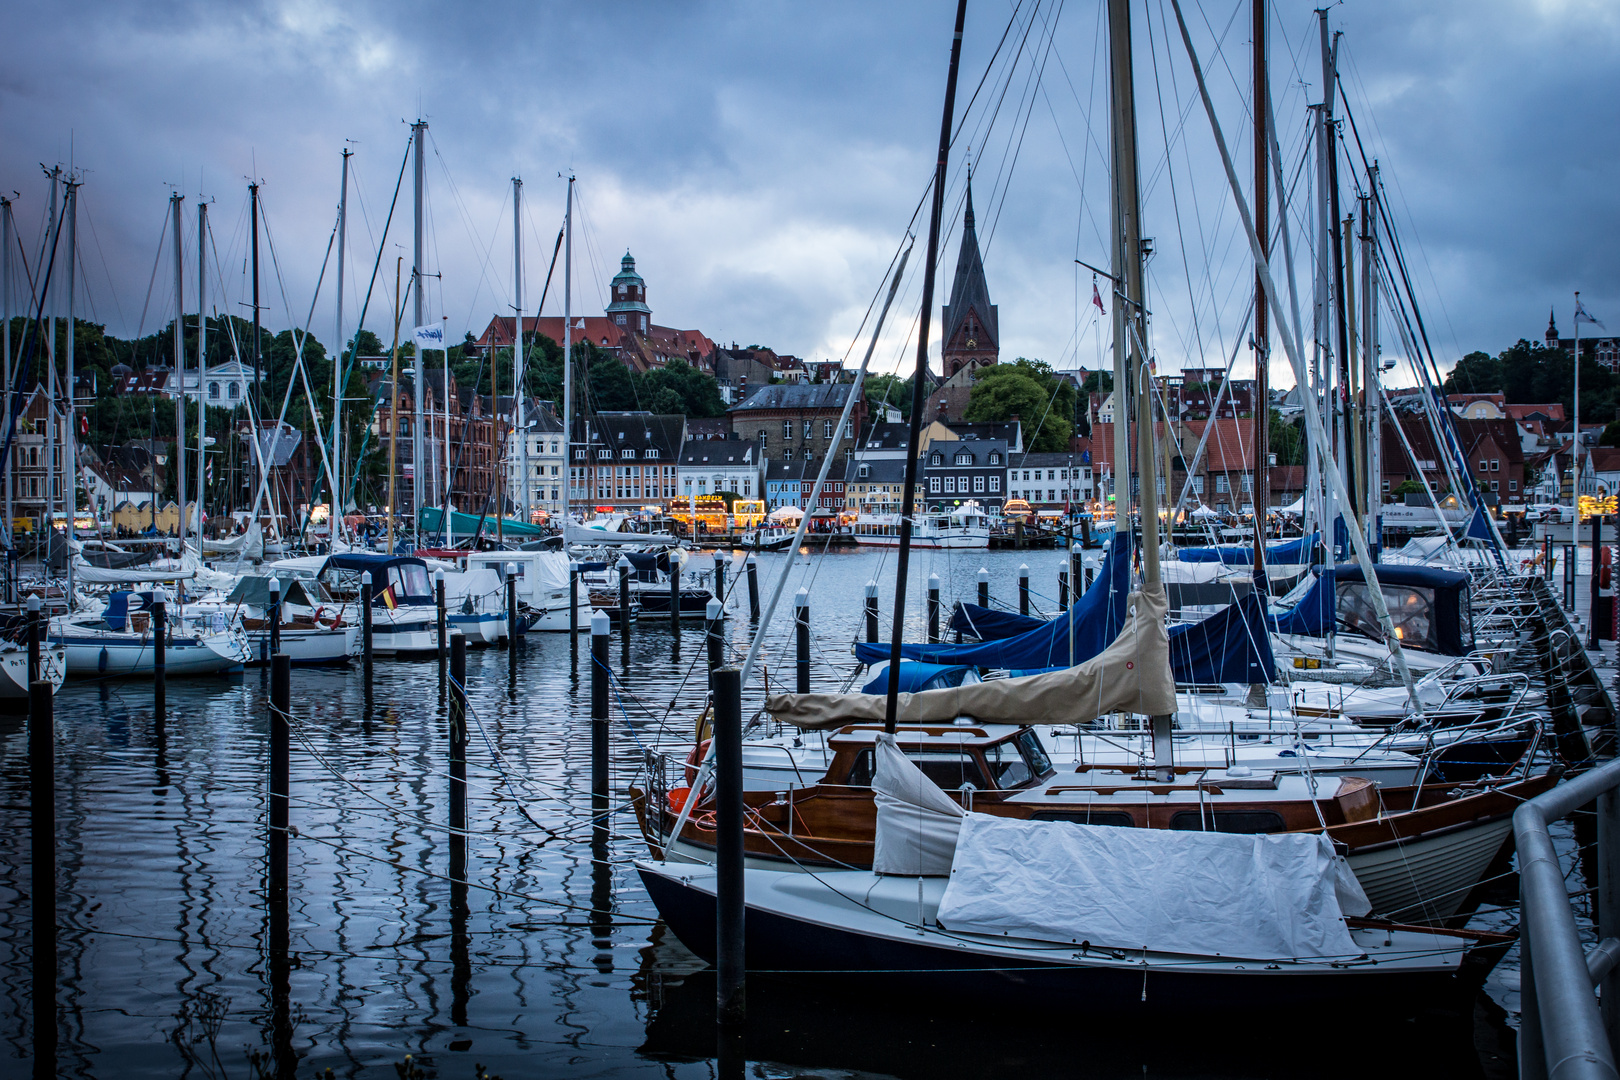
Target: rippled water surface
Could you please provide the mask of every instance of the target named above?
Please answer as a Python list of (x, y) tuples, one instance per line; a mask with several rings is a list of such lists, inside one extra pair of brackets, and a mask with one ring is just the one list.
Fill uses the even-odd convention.
[[(613, 639), (612, 816), (606, 841), (593, 843), (590, 815), (589, 657), (560, 634), (531, 638), (514, 670), (503, 651), (473, 651), (467, 665), (472, 713), (467, 886), (450, 881), (446, 714), (434, 662), (378, 662), (369, 692), (358, 664), (348, 670), (294, 670), (288, 969), (271, 962), (265, 902), (267, 685), (261, 673), (170, 682), (167, 717), (154, 717), (150, 682), (70, 683), (57, 698), (61, 1074), (121, 1078), (255, 1075), (249, 1056), (269, 1054), (264, 1074), (391, 1077), (406, 1053), (438, 1077), (473, 1077), (476, 1063), (504, 1076), (847, 1076), (1160, 1076), (1477, 1075), (1470, 1016), (1425, 1018), (1361, 1030), (1324, 1015), (1319, 1026), (1174, 1017), (1138, 1029), (1076, 1015), (1008, 1016), (991, 1001), (870, 999), (857, 978), (814, 986), (757, 975), (750, 981), (750, 1024), (739, 1056), (716, 1057), (712, 975), (661, 926), (629, 863), (645, 851), (622, 799), (647, 747), (685, 743), (703, 703), (702, 631), (649, 620), (636, 627), (627, 650)], [(0, 1075), (22, 1075), (32, 1054), (26, 722), (0, 717), (0, 1058)], [(791, 594), (807, 587), (815, 630), (814, 673), (817, 688), (841, 687), (853, 668), (848, 645), (862, 625), (863, 584), (879, 579), (884, 613), (892, 610), (893, 553), (834, 553), (818, 560), (762, 555), (760, 584), (767, 597), (782, 565), (793, 567), (765, 654), (771, 685), (791, 681)], [(1029, 563), (1037, 608), (1053, 609), (1060, 552), (915, 553), (909, 631), (920, 637), (926, 576), (939, 573), (947, 597), (973, 598), (978, 567), (990, 567), (997, 598), (1015, 604), (1017, 566)], [(733, 591), (728, 645), (740, 656), (749, 636), (745, 585)], [(744, 705), (751, 714), (761, 694), (757, 679)]]

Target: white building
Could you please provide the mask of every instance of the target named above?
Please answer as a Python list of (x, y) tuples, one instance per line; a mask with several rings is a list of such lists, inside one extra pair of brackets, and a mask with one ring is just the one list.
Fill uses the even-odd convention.
[(683, 444), (678, 466), (677, 488), (681, 501), (687, 501), (694, 497), (729, 491), (748, 499), (764, 499), (764, 493), (759, 442), (752, 440), (730, 439), (726, 440), (691, 440)]
[[(546, 511), (554, 516), (560, 515), (564, 508), (563, 468), (565, 457), (560, 420), (550, 410), (534, 408), (526, 417), (528, 449), (530, 508)], [(523, 452), (523, 439), (514, 431), (506, 441), (506, 488), (509, 501), (521, 509), (524, 484), (522, 476)]]
[(1033, 453), (1009, 455), (1007, 490), (1008, 498), (1021, 498), (1040, 509), (1062, 509), (1073, 504), (1091, 501), (1096, 496), (1091, 466), (1080, 464), (1080, 456), (1072, 453), (1049, 452)]
[(212, 367), (201, 373), (190, 367), (184, 375), (184, 391), (187, 397), (196, 398), (200, 396), (210, 407), (232, 408), (244, 402), (248, 396), (248, 390), (254, 380), (254, 373), (251, 366), (234, 359)]

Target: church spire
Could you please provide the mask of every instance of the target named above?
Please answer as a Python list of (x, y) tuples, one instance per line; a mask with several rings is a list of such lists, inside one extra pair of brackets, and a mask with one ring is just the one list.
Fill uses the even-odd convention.
[(1550, 308), (1549, 315), (1549, 324), (1544, 338), (1546, 347), (1556, 349), (1559, 345), (1559, 337), (1555, 322), (1555, 309)]
[(942, 355), (944, 377), (948, 379), (964, 368), (974, 368), (996, 364), (999, 357), (999, 331), (997, 307), (990, 302), (981, 254), (977, 240), (971, 189), (971, 169), (968, 171), (962, 238), (949, 304), (942, 311), (943, 348)]

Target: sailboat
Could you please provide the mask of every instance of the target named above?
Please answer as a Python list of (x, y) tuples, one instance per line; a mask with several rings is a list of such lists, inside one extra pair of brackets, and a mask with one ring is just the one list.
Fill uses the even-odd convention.
[[(1434, 791), (1381, 792), (1365, 778), (1294, 776), (1177, 764), (1172, 723), (1176, 700), (1161, 574), (1152, 412), (1146, 356), (1128, 0), (1109, 0), (1108, 11), (1113, 72), (1116, 386), (1135, 386), (1142, 582), (1126, 603), (1130, 616), (1111, 644), (1078, 666), (1036, 675), (899, 694), (900, 678), (888, 679), (887, 695), (776, 694), (765, 710), (799, 728), (839, 730), (825, 783), (799, 799), (793, 791), (752, 802), (756, 851), (769, 844), (780, 868), (746, 868), (746, 940), (751, 962), (778, 969), (858, 972), (874, 980), (1072, 1007), (1119, 1009), (1189, 1006), (1409, 1005), (1455, 992), (1463, 959), (1488, 936), (1367, 920), (1370, 912), (1440, 919), (1450, 914), (1501, 847), (1514, 806), (1556, 782), (1558, 774), (1526, 775), (1508, 790), (1484, 789), (1473, 806)], [(717, 954), (718, 869), (665, 848), (636, 868), (661, 914), (688, 946), (707, 958)], [(1059, 775), (1026, 725), (1031, 716), (1083, 725), (1114, 711), (1146, 716), (1153, 757), (1136, 768), (1085, 765)], [(1416, 704), (1416, 694), (1360, 532), (1351, 541), (1368, 585), (1370, 611)], [(927, 267), (932, 274), (965, 3), (960, 0), (946, 100)], [(654, 812), (679, 803), (671, 838), (684, 843), (708, 765), (697, 760), (687, 790), (662, 792)], [(1420, 817), (1435, 805), (1467, 819), (1406, 833), (1399, 810)], [(1328, 480), (1343, 495), (1343, 481), (1315, 424), (1311, 438)], [(910, 525), (902, 521), (896, 609), (902, 612)], [(923, 383), (931, 281), (925, 287), (916, 386)], [(858, 825), (831, 805), (842, 795), (866, 807)], [(1129, 461), (1129, 424), (1119, 423), (1116, 462)], [(889, 663), (898, 668), (902, 619), (896, 618)], [(1467, 838), (1463, 846), (1431, 843), (1449, 834)], [(1468, 815), (1489, 803), (1484, 822)]]

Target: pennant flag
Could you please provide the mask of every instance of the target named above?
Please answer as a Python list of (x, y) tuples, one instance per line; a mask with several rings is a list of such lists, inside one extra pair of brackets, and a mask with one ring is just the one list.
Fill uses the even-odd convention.
[(1605, 325), (1599, 320), (1589, 314), (1584, 308), (1577, 296), (1574, 321), (1577, 323), (1586, 322), (1597, 326), (1601, 329), (1606, 329)]
[(214, 465), (211, 460), (207, 462), (205, 473), (206, 482), (212, 484), (214, 477)]
[(1094, 274), (1093, 279), (1093, 303), (1102, 314), (1106, 315), (1106, 310), (1101, 299), (1098, 288), (1096, 276)]
[(89, 433), (89, 425), (87, 415), (81, 415), (80, 420), (80, 434), (86, 437)]
[(424, 350), (428, 349), (439, 350), (446, 350), (445, 337), (445, 331), (443, 323), (415, 327), (414, 332), (414, 339), (418, 348)]
[(384, 606), (390, 610), (395, 610), (399, 606), (394, 584), (390, 584), (382, 593), (380, 599)]

